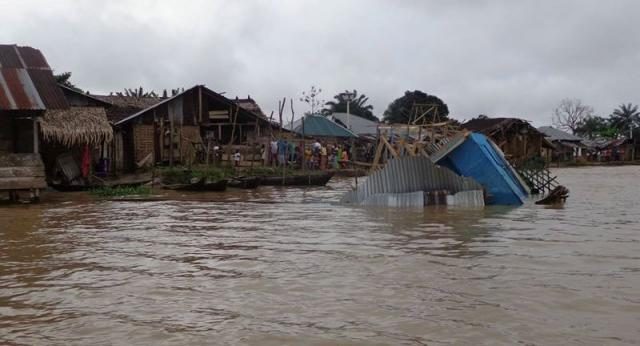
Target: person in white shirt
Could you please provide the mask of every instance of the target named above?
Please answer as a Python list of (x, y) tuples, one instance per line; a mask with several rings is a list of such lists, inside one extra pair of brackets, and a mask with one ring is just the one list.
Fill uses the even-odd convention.
[(241, 154), (240, 153), (237, 149), (233, 155), (234, 166), (237, 167), (239, 167), (240, 162), (241, 158)]

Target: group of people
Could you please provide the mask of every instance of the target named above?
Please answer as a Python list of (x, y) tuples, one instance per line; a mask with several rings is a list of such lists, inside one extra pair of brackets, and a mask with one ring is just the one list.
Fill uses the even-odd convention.
[(263, 162), (267, 166), (291, 166), (302, 167), (304, 158), (304, 163), (308, 169), (321, 169), (319, 170), (331, 169), (346, 168), (350, 158), (351, 148), (347, 145), (341, 145), (323, 144), (319, 140), (315, 140), (311, 145), (299, 145), (292, 141), (288, 141), (284, 139), (270, 141), (268, 149), (263, 145), (261, 149)]

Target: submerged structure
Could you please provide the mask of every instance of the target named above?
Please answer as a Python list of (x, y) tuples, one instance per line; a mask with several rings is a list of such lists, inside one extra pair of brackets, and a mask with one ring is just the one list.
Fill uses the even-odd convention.
[[(374, 170), (364, 183), (355, 190), (345, 194), (341, 202), (348, 204), (405, 207), (414, 207), (437, 204), (472, 206), (497, 205), (522, 205), (531, 193), (525, 181), (507, 160), (499, 147), (483, 134), (463, 131), (447, 135), (441, 136), (429, 142), (419, 141), (409, 142), (410, 138), (401, 138), (396, 140), (391, 136), (381, 136), (376, 156), (380, 158), (384, 149), (392, 155), (383, 168), (377, 169), (379, 160), (374, 160)], [(427, 133), (430, 139), (435, 138), (432, 131)]]
[(372, 206), (417, 207), (440, 204), (447, 205), (484, 206), (483, 186), (473, 179), (460, 176), (447, 168), (436, 165), (429, 158), (422, 156), (402, 156), (389, 160), (384, 168), (369, 175), (365, 182), (359, 186), (357, 190), (347, 192), (343, 197), (341, 203)]
[(472, 177), (486, 188), (487, 196), (487, 204), (512, 205), (518, 205), (523, 204), (530, 192), (525, 182), (508, 162), (499, 148), (489, 139), (485, 135), (478, 133), (468, 133), (453, 141), (442, 151), (431, 156), (433, 162), (450, 169), (457, 174), (467, 177)]

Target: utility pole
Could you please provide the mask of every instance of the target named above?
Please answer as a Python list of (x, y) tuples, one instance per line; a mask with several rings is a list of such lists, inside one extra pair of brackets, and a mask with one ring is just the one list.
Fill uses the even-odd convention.
[[(345, 102), (346, 102), (347, 108), (347, 128), (351, 133), (352, 131), (351, 123), (350, 106), (350, 102), (355, 98), (356, 94), (355, 89), (354, 92), (349, 92), (347, 91), (343, 93), (339, 94), (340, 99)], [(355, 162), (354, 151), (354, 139), (352, 136), (350, 142), (350, 146), (349, 159), (353, 162)]]

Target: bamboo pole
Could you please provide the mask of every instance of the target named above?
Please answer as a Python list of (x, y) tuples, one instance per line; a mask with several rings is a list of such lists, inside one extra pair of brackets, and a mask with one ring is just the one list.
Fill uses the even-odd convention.
[(172, 113), (173, 112), (168, 112), (168, 116), (170, 121), (170, 145), (169, 162), (169, 166), (173, 168), (174, 162), (174, 139), (175, 141), (174, 134), (174, 117)]
[[(282, 140), (283, 116), (284, 108), (286, 105), (286, 97), (280, 102), (279, 100), (279, 122), (280, 126), (279, 131), (279, 141), (283, 141)], [(286, 177), (287, 155), (287, 149), (289, 149), (285, 146), (283, 154), (283, 162), (282, 167), (283, 165), (282, 176), (282, 185), (286, 184), (285, 183)]]

